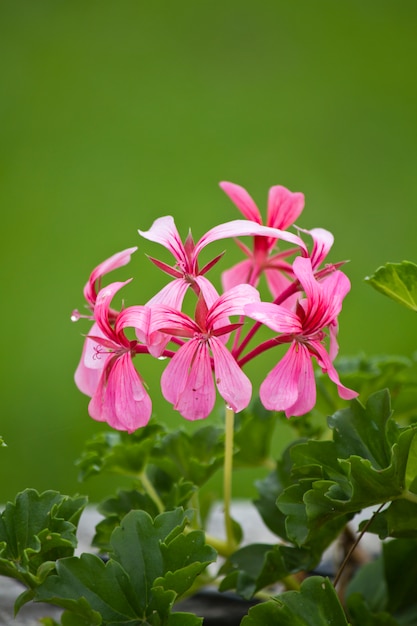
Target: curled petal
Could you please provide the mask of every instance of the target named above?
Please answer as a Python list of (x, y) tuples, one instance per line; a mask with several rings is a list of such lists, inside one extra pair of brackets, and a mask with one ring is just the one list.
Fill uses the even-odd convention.
[(102, 373), (98, 387), (89, 404), (89, 412), (91, 417), (98, 421), (105, 421), (113, 428), (131, 433), (138, 428), (146, 425), (150, 419), (152, 407), (151, 401), (133, 364), (130, 353), (125, 353), (119, 356), (113, 356), (109, 358), (106, 366)]
[(186, 263), (186, 252), (172, 216), (167, 216), (156, 219), (153, 223), (151, 227), (148, 231), (144, 231), (138, 230), (139, 234), (147, 240), (161, 244), (171, 252), (177, 261)]
[(215, 378), (217, 387), (220, 394), (226, 402), (235, 412), (239, 412), (248, 406), (251, 398), (252, 390), (251, 382), (238, 365), (232, 355), (218, 338), (212, 337), (210, 340), (210, 347), (213, 354)]
[(166, 367), (161, 378), (161, 386), (164, 397), (173, 404), (174, 408), (179, 411), (182, 416), (189, 420), (196, 420), (206, 418), (212, 410), (215, 402), (215, 390), (211, 368), (210, 358), (206, 342), (201, 342), (197, 340), (191, 340), (181, 347)]
[(292, 192), (282, 186), (277, 185), (270, 188), (268, 198), (267, 225), (276, 228), (284, 230), (293, 224), (302, 212), (304, 207), (304, 194), (297, 192)]
[[(90, 305), (94, 306), (97, 296), (97, 292), (100, 288), (100, 281), (103, 276), (113, 270), (123, 266), (130, 262), (131, 256), (137, 249), (137, 247), (132, 247), (115, 254), (111, 257), (103, 262), (94, 269), (89, 278), (89, 279), (84, 288), (84, 296)], [(98, 280), (98, 285), (95, 284)]]
[(316, 392), (313, 367), (308, 349), (305, 345), (293, 342), (288, 351), (268, 375), (261, 385), (260, 390), (260, 397), (263, 404), (268, 410), (284, 411), (287, 417), (304, 414), (313, 408), (316, 400)]
[[(110, 303), (116, 293), (123, 287), (131, 281), (131, 279), (124, 282), (115, 282), (110, 284), (104, 288), (98, 293), (94, 312), (97, 324), (106, 337), (116, 342), (120, 343), (120, 339), (110, 324), (109, 317)], [(125, 338), (122, 344), (127, 346), (128, 342)]]
[(236, 184), (229, 182), (222, 182), (218, 184), (222, 190), (227, 194), (232, 201), (246, 218), (251, 221), (254, 221), (260, 224), (263, 222), (258, 208), (249, 193), (242, 187)]
[(197, 243), (194, 252), (196, 258), (202, 249), (211, 242), (231, 237), (250, 236), (263, 236), (275, 239), (281, 239), (295, 245), (301, 249), (306, 256), (308, 255), (307, 247), (300, 237), (289, 232), (278, 229), (267, 227), (257, 223), (244, 220), (235, 220), (217, 226), (208, 231)]

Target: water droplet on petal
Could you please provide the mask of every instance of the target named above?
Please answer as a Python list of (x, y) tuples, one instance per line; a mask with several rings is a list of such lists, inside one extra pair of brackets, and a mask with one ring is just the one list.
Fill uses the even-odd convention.
[(167, 359), (169, 357), (163, 356), (159, 356), (158, 358), (157, 356), (158, 360), (161, 360), (162, 361)]

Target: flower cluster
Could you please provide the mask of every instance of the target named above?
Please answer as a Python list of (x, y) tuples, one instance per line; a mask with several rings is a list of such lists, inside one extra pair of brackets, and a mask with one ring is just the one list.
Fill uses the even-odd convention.
[[(84, 289), (88, 315), (73, 311), (72, 320), (87, 316), (93, 323), (86, 337), (80, 362), (76, 370), (75, 381), (80, 390), (90, 397), (89, 415), (96, 420), (106, 422), (115, 429), (131, 432), (147, 424), (151, 416), (152, 404), (142, 377), (132, 362), (138, 355), (167, 358), (167, 364), (161, 376), (161, 388), (164, 396), (182, 416), (189, 420), (203, 419), (209, 415), (215, 403), (216, 390), (235, 413), (247, 408), (252, 394), (252, 384), (242, 368), (246, 363), (260, 354), (281, 344), (288, 344), (288, 350), (266, 377), (260, 388), (260, 399), (267, 409), (285, 412), (287, 417), (304, 414), (313, 408), (317, 397), (312, 358), (337, 386), (340, 397), (350, 399), (358, 395), (341, 384), (333, 362), (337, 352), (337, 321), (343, 300), (350, 288), (349, 280), (339, 268), (342, 264), (323, 264), (333, 243), (332, 234), (323, 229), (304, 230), (298, 227), (295, 234), (287, 230), (299, 217), (304, 207), (304, 196), (280, 186), (273, 186), (269, 192), (266, 225), (262, 224), (260, 212), (250, 195), (240, 185), (224, 182), (220, 186), (246, 218), (223, 223), (211, 229), (196, 244), (190, 233), (183, 243), (171, 215), (157, 219), (148, 231), (138, 231), (142, 238), (163, 245), (174, 257), (174, 265), (149, 257), (155, 266), (173, 279), (145, 304), (122, 307), (120, 311), (112, 308), (113, 297), (132, 279), (102, 286), (102, 279), (108, 273), (127, 264), (137, 248), (130, 248), (114, 255), (93, 270)], [(222, 273), (222, 294), (206, 276), (224, 255), (219, 255), (200, 268), (199, 257), (202, 250), (213, 242), (233, 237), (247, 258)], [(273, 331), (272, 337), (249, 348), (262, 324)], [(262, 301), (257, 287), (262, 274), (266, 279), (272, 301)], [(185, 295), (188, 290), (195, 295), (194, 315), (190, 317), (183, 309)], [(252, 249), (241, 242), (240, 237), (252, 237)]]

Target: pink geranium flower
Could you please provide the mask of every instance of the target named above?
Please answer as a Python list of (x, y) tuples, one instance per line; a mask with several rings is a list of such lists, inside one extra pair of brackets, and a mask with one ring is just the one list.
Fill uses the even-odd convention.
[(275, 228), (263, 226), (256, 222), (250, 222), (243, 220), (237, 220), (218, 225), (210, 230), (195, 244), (190, 233), (183, 244), (174, 221), (171, 215), (156, 219), (148, 231), (138, 231), (141, 236), (151, 241), (159, 243), (168, 249), (174, 256), (176, 264), (172, 267), (161, 261), (150, 257), (155, 265), (174, 278), (174, 279), (149, 301), (147, 305), (160, 304), (165, 304), (176, 309), (181, 309), (184, 296), (190, 286), (197, 294), (202, 293), (209, 308), (218, 298), (218, 293), (205, 275), (221, 257), (222, 255), (216, 257), (202, 268), (199, 268), (198, 257), (203, 248), (210, 243), (230, 237), (255, 236), (261, 239), (271, 239), (275, 241), (279, 238), (298, 246), (306, 256), (307, 249), (301, 238), (293, 234)]
[(124, 309), (115, 316), (110, 307), (111, 300), (117, 291), (130, 281), (112, 283), (96, 294), (94, 312), (96, 323), (87, 337), (81, 359), (75, 374), (76, 383), (80, 390), (90, 396), (89, 413), (94, 420), (106, 422), (115, 429), (131, 432), (142, 426), (146, 425), (150, 418), (152, 406), (151, 401), (133, 364), (132, 359), (140, 349), (136, 340), (132, 341), (128, 339), (124, 332), (125, 327), (133, 327), (145, 343), (149, 333), (150, 311), (147, 307), (137, 306)]
[[(332, 362), (337, 353), (336, 335), (337, 331), (337, 317), (341, 310), (343, 300), (350, 288), (349, 279), (340, 271), (335, 271), (319, 282), (315, 279), (310, 258), (297, 257), (293, 264), (293, 271), (302, 286), (306, 296), (297, 303), (296, 311), (292, 312), (288, 308), (272, 303), (258, 303), (245, 306), (245, 314), (262, 323), (281, 334), (276, 343), (291, 343), (289, 350), (268, 375), (261, 385), (260, 396), (265, 407), (270, 410), (284, 411), (287, 417), (305, 414), (314, 407), (316, 399), (316, 388), (312, 360), (313, 356), (321, 368), (337, 386), (340, 397), (350, 400), (359, 394), (342, 385)], [(325, 328), (330, 330), (330, 346), (328, 354), (324, 344), (326, 336)]]
[[(275, 299), (289, 284), (288, 277), (292, 277), (292, 267), (286, 259), (295, 250), (290, 250), (272, 253), (277, 241), (277, 237), (261, 237), (254, 235), (253, 251), (239, 241), (237, 242), (247, 258), (223, 273), (222, 277), (223, 287), (227, 289), (237, 284), (245, 282), (253, 285), (257, 284), (262, 273), (264, 273), (270, 290)], [(298, 192), (294, 193), (282, 186), (274, 186), (269, 189), (266, 226), (284, 231), (296, 221), (304, 207), (304, 195)], [(261, 225), (262, 218), (257, 206), (247, 191), (240, 186), (230, 182), (221, 182), (220, 186), (246, 218)]]
[[(259, 293), (249, 285), (240, 285), (223, 294), (208, 309), (201, 295), (197, 306), (195, 320), (174, 308), (162, 305), (152, 308), (152, 328), (168, 335), (188, 339), (178, 350), (166, 367), (161, 378), (161, 386), (164, 397), (188, 420), (195, 420), (207, 417), (215, 404), (215, 383), (219, 392), (228, 405), (236, 412), (243, 410), (249, 403), (252, 391), (251, 382), (239, 367), (231, 354), (224, 344), (227, 336), (242, 324), (230, 324), (229, 315), (243, 315), (245, 304), (259, 302)], [(214, 385), (212, 367), (214, 371)]]

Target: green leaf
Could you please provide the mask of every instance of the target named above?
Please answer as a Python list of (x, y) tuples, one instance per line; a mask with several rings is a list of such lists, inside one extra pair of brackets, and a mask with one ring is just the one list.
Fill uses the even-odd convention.
[(376, 270), (373, 275), (364, 279), (368, 282), (377, 290), (396, 301), (417, 312), (417, 265), (408, 261), (404, 261), (400, 263), (387, 263)]
[(412, 626), (417, 623), (417, 600), (415, 592), (415, 582), (417, 574), (417, 541), (401, 539), (383, 543), (381, 555), (374, 561), (362, 567), (350, 583), (346, 593), (348, 610), (352, 617), (354, 626), (377, 626), (381, 624), (389, 626)]
[(200, 486), (205, 483), (222, 464), (224, 452), (223, 439), (223, 429), (212, 426), (204, 426), (191, 433), (181, 429), (167, 434), (159, 440), (153, 451), (152, 458), (152, 463), (171, 477), (174, 481), (185, 480)]
[(416, 425), (401, 429), (391, 417), (388, 392), (382, 391), (370, 397), (365, 408), (357, 401), (352, 402), (350, 408), (339, 411), (328, 421), (333, 431), (333, 441), (311, 441), (294, 446), (290, 452), (294, 461), (293, 474), (299, 481), (285, 490), (278, 498), (278, 507), (287, 517), (286, 526), (289, 538), (299, 545), (311, 544), (316, 533), (329, 522), (343, 516), (347, 519), (364, 508), (398, 499), (411, 499), (407, 487), (410, 479), (407, 475), (410, 450), (416, 434)]
[(303, 582), (299, 591), (292, 591), (286, 592), (267, 602), (258, 604), (250, 609), (248, 614), (241, 622), (242, 626), (327, 626), (331, 624), (339, 626), (349, 626), (335, 591), (329, 580), (321, 577), (310, 577)]
[(242, 547), (229, 557), (221, 569), (220, 573), (225, 575), (220, 585), (220, 591), (235, 589), (238, 594), (246, 599), (250, 599), (258, 591), (294, 573), (307, 568), (311, 562), (311, 555), (308, 550), (299, 549), (281, 545), (257, 544), (252, 544)]
[(85, 497), (77, 497), (71, 498), (54, 491), (46, 491), (40, 494), (35, 489), (28, 489), (18, 494), (14, 503), (8, 503), (0, 517), (0, 574), (15, 578), (32, 588), (41, 583), (51, 570), (56, 559), (71, 555), (77, 544), (76, 533), (78, 521), (87, 501)]
[[(154, 519), (144, 511), (133, 510), (124, 517), (119, 527), (114, 530), (111, 539), (111, 559), (105, 564), (95, 555), (84, 554), (80, 558), (72, 557), (57, 561), (56, 574), (49, 576), (36, 592), (36, 600), (56, 604), (92, 624), (99, 624), (98, 615), (104, 624), (123, 626), (134, 623), (145, 623), (160, 626), (171, 623), (170, 615), (175, 600), (192, 586), (196, 578), (216, 556), (215, 551), (204, 543), (204, 534), (200, 531), (187, 531), (191, 514), (179, 509), (160, 514)], [(187, 618), (190, 625), (194, 622)]]
[(129, 434), (122, 432), (102, 432), (87, 443), (82, 455), (77, 462), (79, 469), (79, 479), (82, 480), (105, 471), (137, 478), (144, 470), (156, 442), (165, 430), (162, 426), (153, 424)]

